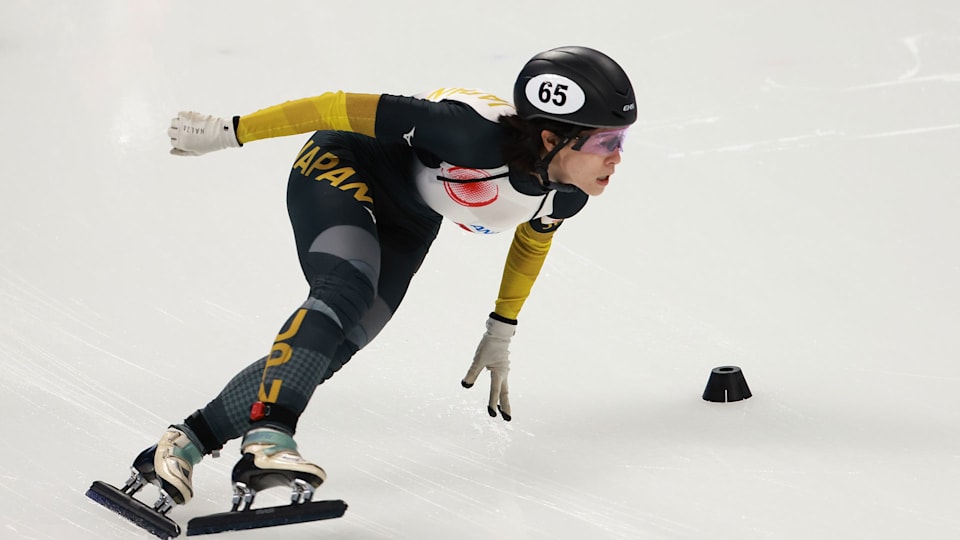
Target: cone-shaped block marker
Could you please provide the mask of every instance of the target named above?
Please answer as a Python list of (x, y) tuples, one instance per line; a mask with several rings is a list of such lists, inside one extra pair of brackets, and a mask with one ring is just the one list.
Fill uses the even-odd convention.
[(736, 366), (721, 366), (712, 370), (704, 392), (702, 396), (704, 400), (712, 402), (731, 402), (738, 401), (750, 398), (752, 395), (744, 377), (742, 370)]

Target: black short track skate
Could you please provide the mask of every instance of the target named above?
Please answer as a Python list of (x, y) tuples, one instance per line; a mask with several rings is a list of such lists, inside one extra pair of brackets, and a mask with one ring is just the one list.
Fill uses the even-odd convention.
[[(263, 470), (255, 466), (253, 454), (245, 454), (232, 471), (234, 492), (231, 511), (191, 519), (188, 524), (187, 536), (215, 533), (233, 530), (242, 530), (338, 518), (346, 512), (347, 504), (341, 500), (312, 501), (315, 490), (323, 482), (322, 478), (297, 472), (277, 470)], [(252, 506), (257, 493), (266, 489), (286, 486), (291, 489), (290, 505), (254, 509)]]
[[(265, 471), (257, 468), (252, 455), (246, 453), (233, 470), (234, 492), (231, 511), (196, 517), (188, 521), (187, 536), (252, 529), (338, 518), (345, 514), (348, 505), (342, 500), (312, 501), (315, 490), (322, 482), (321, 478), (285, 471)], [(94, 481), (86, 493), (89, 498), (125, 518), (156, 537), (163, 539), (175, 538), (181, 534), (181, 526), (166, 514), (183, 500), (181, 494), (167, 492), (176, 490), (157, 477), (152, 464), (155, 447), (151, 447), (140, 454), (134, 462), (129, 479), (119, 488), (103, 481)], [(285, 486), (291, 487), (291, 503), (283, 506), (252, 508), (256, 494), (262, 490)], [(158, 485), (160, 494), (153, 507), (134, 497), (148, 484)]]
[[(176, 498), (182, 496), (178, 493), (174, 496), (164, 490), (162, 484), (157, 478), (153, 468), (153, 456), (156, 450), (156, 445), (139, 454), (131, 468), (131, 475), (121, 489), (100, 481), (94, 481), (86, 493), (89, 498), (129, 520), (157, 537), (164, 539), (174, 538), (181, 533), (180, 526), (166, 515), (176, 503)], [(160, 485), (160, 495), (152, 507), (133, 497), (149, 483)]]

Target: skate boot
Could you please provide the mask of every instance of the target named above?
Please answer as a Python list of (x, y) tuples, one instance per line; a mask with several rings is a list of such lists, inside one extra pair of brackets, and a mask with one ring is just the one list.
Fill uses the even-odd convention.
[(322, 468), (305, 460), (298, 452), (296, 444), (291, 436), (281, 431), (269, 428), (260, 428), (249, 431), (244, 437), (241, 451), (243, 456), (233, 469), (232, 478), (234, 485), (233, 511), (249, 509), (257, 492), (273, 487), (288, 486), (292, 489), (291, 502), (295, 504), (310, 502), (315, 490), (326, 480), (326, 474)]
[(134, 476), (140, 475), (141, 482), (145, 481), (156, 485), (160, 488), (161, 497), (153, 507), (164, 514), (175, 504), (186, 504), (192, 497), (192, 467), (200, 462), (203, 456), (200, 450), (182, 430), (171, 427), (163, 435), (158, 443), (143, 451), (133, 462)]

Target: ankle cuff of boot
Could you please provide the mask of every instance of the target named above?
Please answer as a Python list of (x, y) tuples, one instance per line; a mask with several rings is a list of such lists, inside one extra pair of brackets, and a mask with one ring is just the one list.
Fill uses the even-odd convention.
[(183, 424), (172, 426), (180, 429), (185, 432), (198, 447), (203, 454), (213, 453), (217, 452), (223, 448), (223, 444), (215, 435), (210, 425), (207, 421), (202, 411), (197, 410), (183, 421)]
[(202, 460), (203, 455), (196, 445), (191, 442), (184, 447), (175, 446), (173, 450), (173, 455), (187, 461), (192, 465), (198, 464)]
[(289, 450), (296, 451), (297, 445), (291, 436), (283, 432), (267, 428), (253, 429), (245, 434), (242, 443), (242, 448), (252, 444), (268, 444), (274, 447), (270, 453), (285, 450)]
[[(203, 453), (186, 431), (171, 426), (163, 437), (171, 442), (171, 452), (173, 456), (184, 460), (194, 466), (201, 461), (203, 457)], [(168, 439), (170, 433), (175, 433), (176, 436)]]

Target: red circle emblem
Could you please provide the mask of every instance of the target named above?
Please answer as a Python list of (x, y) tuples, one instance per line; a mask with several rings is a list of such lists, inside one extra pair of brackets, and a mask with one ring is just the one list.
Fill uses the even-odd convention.
[(472, 180), (466, 183), (450, 182), (444, 182), (444, 188), (449, 197), (458, 204), (468, 207), (479, 207), (486, 206), (497, 200), (499, 193), (499, 188), (495, 182), (481, 180), (490, 176), (485, 170), (456, 167), (452, 167), (444, 170), (444, 176), (456, 180)]

